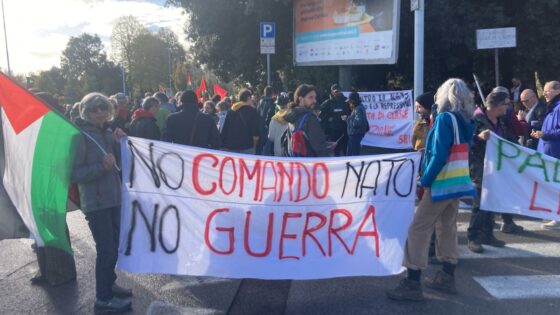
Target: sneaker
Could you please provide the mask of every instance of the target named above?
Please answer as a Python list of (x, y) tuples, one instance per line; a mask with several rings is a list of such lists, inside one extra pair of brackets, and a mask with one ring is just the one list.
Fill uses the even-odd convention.
[(520, 233), (524, 231), (524, 229), (523, 227), (518, 225), (513, 222), (509, 223), (506, 223), (502, 224), (501, 228), (501, 232), (509, 234), (513, 234)]
[(96, 314), (103, 313), (116, 313), (125, 312), (131, 309), (131, 301), (119, 299), (114, 297), (110, 300), (104, 301), (97, 299), (94, 304), (94, 310)]
[(423, 301), (424, 297), (421, 285), (419, 281), (414, 281), (407, 278), (403, 278), (400, 282), (398, 286), (394, 289), (387, 291), (386, 292), (387, 297), (393, 300), (397, 300), (401, 301), (405, 300), (412, 301)]
[(482, 240), (482, 244), (487, 245), (494, 247), (498, 247), (500, 248), (505, 246), (506, 244), (506, 242), (498, 239), (493, 236), (489, 237), (483, 237)]
[(125, 288), (120, 286), (115, 283), (112, 287), (112, 292), (114, 296), (121, 298), (132, 297), (132, 290), (128, 288)]
[(479, 240), (469, 240), (468, 242), (468, 246), (469, 250), (475, 253), (479, 253), (477, 254), (483, 253), (484, 249)]
[(441, 270), (436, 273), (435, 277), (425, 279), (424, 284), (428, 288), (449, 294), (457, 294), (457, 291), (455, 285), (454, 277)]
[(30, 280), (32, 285), (39, 285), (47, 283), (47, 279), (46, 278), (41, 272), (42, 271), (38, 271)]
[(542, 226), (541, 227), (546, 230), (553, 230), (560, 229), (560, 223), (557, 221), (549, 221), (549, 222), (542, 224)]

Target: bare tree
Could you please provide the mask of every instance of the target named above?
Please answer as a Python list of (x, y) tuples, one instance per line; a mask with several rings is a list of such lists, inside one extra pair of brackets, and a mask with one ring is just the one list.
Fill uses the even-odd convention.
[(112, 58), (126, 67), (128, 71), (128, 81), (131, 88), (133, 88), (132, 81), (133, 83), (132, 76), (134, 72), (133, 51), (135, 41), (140, 35), (147, 34), (148, 30), (132, 15), (119, 17), (112, 30), (111, 42), (112, 48)]

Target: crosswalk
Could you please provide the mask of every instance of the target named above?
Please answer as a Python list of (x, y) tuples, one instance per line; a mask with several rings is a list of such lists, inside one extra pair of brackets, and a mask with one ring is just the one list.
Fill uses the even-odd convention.
[[(458, 218), (459, 251), (460, 257), (459, 270), (465, 263), (469, 266), (480, 266), (472, 274), (472, 278), (490, 297), (499, 300), (556, 299), (560, 298), (560, 268), (550, 267), (557, 266), (560, 258), (560, 230), (552, 231), (542, 230), (542, 220), (527, 218), (516, 218), (514, 222), (524, 228), (523, 232), (515, 235), (503, 234), (497, 229), (495, 233), (496, 237), (506, 241), (506, 246), (502, 248), (496, 248), (485, 245), (483, 254), (472, 253), (468, 248), (466, 234), (469, 223), (470, 213), (470, 206), (466, 203), (462, 203)], [(471, 270), (461, 270), (469, 275)], [(499, 216), (495, 219), (499, 222)]]

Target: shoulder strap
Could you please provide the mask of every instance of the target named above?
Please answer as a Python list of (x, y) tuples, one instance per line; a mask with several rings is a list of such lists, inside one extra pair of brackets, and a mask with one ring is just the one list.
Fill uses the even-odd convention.
[(454, 144), (460, 144), (460, 137), (458, 128), (458, 124), (456, 118), (454, 114), (448, 112), (448, 113), (451, 117), (454, 131)]
[(295, 129), (292, 131), (295, 132), (302, 129), (303, 125), (307, 119), (310, 114), (311, 113), (306, 113), (302, 118)]

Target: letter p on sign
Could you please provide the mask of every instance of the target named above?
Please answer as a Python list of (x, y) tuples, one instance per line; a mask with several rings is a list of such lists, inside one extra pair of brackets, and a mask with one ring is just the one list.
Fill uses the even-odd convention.
[(261, 39), (266, 38), (275, 38), (275, 23), (273, 22), (261, 22), (260, 25), (260, 37)]

